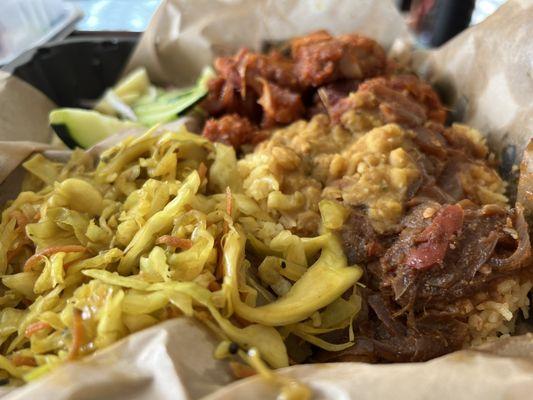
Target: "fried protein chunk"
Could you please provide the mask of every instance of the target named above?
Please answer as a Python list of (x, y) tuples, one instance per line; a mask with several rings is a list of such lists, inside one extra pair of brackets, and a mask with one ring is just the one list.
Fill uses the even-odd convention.
[(304, 112), (304, 107), (300, 95), (280, 86), (262, 79), (262, 93), (258, 102), (263, 108), (264, 113), (262, 123), (262, 127), (271, 127), (280, 124), (287, 124), (301, 117)]
[(251, 141), (251, 140), (254, 135), (254, 129), (249, 120), (236, 114), (230, 114), (218, 119), (209, 119), (205, 124), (202, 135), (212, 141), (221, 142), (239, 149), (240, 146)]
[[(219, 75), (208, 83), (208, 96), (202, 106), (211, 116), (217, 116), (229, 113), (235, 113), (250, 120), (252, 124), (264, 127), (271, 127), (281, 124), (288, 124), (302, 117), (305, 110), (300, 93), (295, 89), (298, 84), (292, 73), (292, 62), (275, 52), (267, 55), (252, 53), (244, 49), (234, 56), (218, 58), (215, 62), (215, 67)], [(251, 137), (246, 139), (242, 137), (239, 143), (243, 144), (251, 141)]]
[(386, 56), (382, 47), (374, 40), (354, 34), (335, 37), (324, 31), (319, 31), (306, 36), (294, 39), (291, 44), (291, 51), (295, 64), (295, 73), (302, 87), (317, 87), (341, 79), (362, 79), (376, 76), (384, 72), (386, 65)]
[[(387, 61), (384, 50), (373, 40), (357, 35), (345, 35), (334, 37), (323, 30), (291, 41), (291, 54), (287, 56), (276, 50), (266, 54), (253, 53), (246, 49), (242, 49), (233, 56), (216, 58), (214, 65), (218, 75), (208, 83), (208, 96), (201, 105), (210, 116), (219, 117), (228, 114), (237, 114), (248, 119), (254, 128), (270, 128), (281, 125), (285, 125), (318, 112), (324, 112), (329, 106), (329, 101), (336, 101), (358, 87), (360, 81), (386, 72)], [(324, 86), (325, 92), (319, 95), (317, 89)], [(239, 143), (252, 142), (243, 138)], [(328, 102), (325, 108), (320, 103)]]
[(214, 117), (235, 113), (244, 116), (253, 121), (261, 119), (261, 108), (257, 102), (258, 98), (255, 92), (249, 91), (245, 97), (243, 97), (233, 83), (221, 77), (216, 77), (208, 82), (208, 94), (206, 99), (202, 104), (202, 108), (210, 115)]
[(266, 55), (262, 54), (252, 53), (245, 49), (241, 49), (236, 55), (216, 58), (214, 65), (218, 75), (208, 83), (208, 96), (202, 106), (210, 114), (214, 116), (230, 112), (236, 112), (256, 122), (260, 119), (261, 109), (257, 102), (265, 87), (265, 82), (272, 84), (291, 92), (297, 87), (298, 83), (293, 74), (292, 62), (275, 52)]

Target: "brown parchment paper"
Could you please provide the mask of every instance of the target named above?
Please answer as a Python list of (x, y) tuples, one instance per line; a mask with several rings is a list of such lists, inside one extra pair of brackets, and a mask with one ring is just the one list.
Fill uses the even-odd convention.
[(517, 155), (521, 154), (533, 134), (533, 0), (515, 0), (507, 3), (488, 19), (458, 36), (441, 48), (415, 57), (415, 66), (423, 76), (439, 89), (452, 110), (455, 118), (480, 130), (486, 135), (493, 149), (500, 150), (507, 146), (516, 146)]
[[(163, 1), (128, 65), (129, 70), (139, 65), (146, 65), (152, 79), (163, 84), (191, 83), (204, 65), (209, 63), (215, 55), (232, 52), (242, 45), (258, 50), (266, 42), (278, 41), (317, 29), (327, 29), (335, 33), (358, 31), (375, 38), (388, 48), (396, 39), (409, 40), (405, 25), (390, 0), (271, 0), (168, 0)], [(64, 365), (38, 381), (12, 391), (3, 398), (8, 400), (21, 399), (112, 399), (274, 399), (278, 389), (256, 377), (229, 384), (232, 379), (225, 363), (212, 359), (217, 340), (198, 323), (185, 318), (169, 321), (133, 335), (81, 361)], [(533, 1), (512, 0), (482, 24), (467, 31), (438, 51), (417, 53), (413, 60), (417, 69), (440, 88), (459, 118), (481, 129), (498, 149), (513, 145), (517, 161), (531, 135), (533, 114), (529, 99), (533, 98), (531, 42), (533, 17)], [(350, 363), (294, 366), (279, 372), (306, 382), (314, 389), (314, 399), (529, 399), (533, 392), (533, 335), (525, 334), (491, 343), (480, 349), (457, 352), (425, 363), (378, 365)], [(24, 120), (31, 98), (16, 94), (17, 99), (7, 117), (11, 123), (4, 127), (4, 114), (0, 108), (0, 139), (17, 139), (18, 126), (26, 127)], [(8, 145), (0, 141), (0, 158), (11, 162), (0, 164), (0, 172), (7, 176), (15, 164), (9, 154), (22, 148), (26, 153), (46, 150), (40, 143)], [(45, 115), (48, 111), (43, 107), (40, 122), (36, 121), (26, 138), (45, 143)], [(0, 187), (0, 193), (12, 192), (14, 183), (12, 173)], [(531, 176), (523, 180), (522, 191), (526, 197), (531, 195)], [(0, 106), (5, 99), (6, 90), (0, 86)], [(526, 163), (522, 169), (533, 173), (532, 163)], [(89, 150), (97, 155), (102, 146)]]
[(10, 175), (9, 183), (0, 187), (0, 208), (8, 198), (7, 186), (15, 186), (16, 182), (20, 181), (21, 175), (12, 173), (30, 154), (36, 151), (42, 151), (51, 148), (52, 132), (48, 125), (48, 115), (56, 105), (43, 94), (28, 84), (0, 70), (0, 183), (4, 182)]
[[(50, 142), (52, 138), (52, 132), (48, 125), (48, 114), (55, 107), (54, 103), (43, 94), (28, 84), (0, 70), (0, 141), (23, 141)], [(0, 166), (0, 173), (7, 171)], [(3, 180), (0, 175), (0, 182)]]

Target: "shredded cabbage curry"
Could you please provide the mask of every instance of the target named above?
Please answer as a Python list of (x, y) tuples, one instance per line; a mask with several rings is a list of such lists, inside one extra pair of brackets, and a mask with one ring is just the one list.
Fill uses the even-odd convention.
[[(52, 162), (41, 155), (34, 156), (23, 165), (30, 173), (23, 185), (23, 190), (2, 212), (0, 231), (0, 271), (3, 289), (0, 299), (0, 368), (5, 376), (32, 380), (64, 362), (77, 359), (103, 348), (132, 333), (171, 318), (186, 316), (200, 319), (222, 339), (216, 357), (236, 357), (260, 371), (287, 366), (306, 359), (312, 345), (331, 351), (344, 350), (353, 344), (352, 322), (360, 310), (361, 301), (356, 284), (362, 272), (358, 266), (348, 265), (339, 240), (330, 228), (344, 219), (347, 214), (340, 204), (324, 199), (320, 207), (322, 222), (319, 235), (311, 238), (300, 237), (283, 228), (243, 192), (233, 148), (206, 139), (183, 130), (178, 132), (157, 132), (154, 128), (138, 138), (129, 138), (102, 153), (96, 164), (89, 154), (76, 149), (67, 163)], [(341, 329), (350, 331), (350, 342), (330, 344), (320, 335)]]

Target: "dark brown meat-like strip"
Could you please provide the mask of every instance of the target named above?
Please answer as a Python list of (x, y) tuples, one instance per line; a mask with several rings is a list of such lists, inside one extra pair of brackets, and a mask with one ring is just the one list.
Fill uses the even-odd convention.
[[(517, 236), (515, 249), (511, 254), (495, 257), (489, 260), (488, 265), (494, 268), (499, 272), (509, 272), (532, 264), (532, 254), (531, 243), (528, 226), (524, 216), (524, 210), (521, 204), (518, 204), (512, 215), (514, 221), (512, 221), (511, 232), (515, 231)], [(510, 242), (514, 242), (514, 236)]]
[(517, 193), (517, 200), (524, 208), (524, 213), (526, 217), (528, 217), (530, 222), (533, 222), (533, 138), (528, 145), (524, 152), (522, 161), (520, 165), (520, 172)]
[(338, 102), (335, 108), (331, 110), (331, 117), (335, 120), (340, 120), (341, 115), (347, 111), (360, 109), (375, 112), (385, 123), (399, 123), (410, 127), (423, 126), (426, 122), (431, 121), (442, 124), (446, 117), (446, 112), (437, 95), (430, 86), (413, 75), (398, 75), (390, 77), (380, 77), (368, 80), (362, 83), (356, 93)]
[(331, 110), (335, 108), (337, 104), (351, 93), (356, 92), (361, 81), (356, 79), (345, 79), (330, 83), (320, 87), (314, 95), (313, 98), (313, 104), (309, 110), (308, 109), (307, 117), (311, 118), (313, 116), (322, 113), (327, 114), (331, 114)]
[(352, 210), (349, 217), (343, 226), (340, 232), (345, 253), (350, 264), (365, 264), (374, 260), (382, 254), (383, 248), (379, 241), (376, 233), (367, 217), (362, 213), (356, 210)]
[[(524, 224), (522, 210), (516, 209), (509, 213), (500, 207), (498, 212), (485, 213), (482, 208), (465, 209), (461, 230), (456, 229), (460, 220), (460, 213), (438, 212), (431, 218), (424, 218), (425, 209), (434, 208), (435, 204), (419, 206), (404, 222), (405, 227), (394, 244), (387, 251), (381, 260), (382, 273), (381, 282), (393, 290), (395, 301), (404, 306), (411, 303), (426, 307), (430, 304), (450, 304), (457, 299), (468, 297), (488, 286), (491, 281), (500, 279), (512, 264), (515, 269), (521, 268), (527, 265), (531, 256), (531, 248)], [(430, 268), (425, 262), (422, 269), (413, 268), (413, 253), (418, 254), (420, 247), (420, 240), (430, 232), (448, 230), (433, 236), (432, 240), (438, 247), (422, 250), (430, 253), (427, 260), (435, 261)], [(506, 268), (487, 268), (493, 265), (501, 265), (504, 258)], [(510, 235), (514, 231), (518, 232), (516, 240)], [(449, 206), (443, 206), (445, 210), (451, 210)], [(484, 274), (479, 271), (485, 265)], [(453, 230), (455, 235), (449, 235)]]
[[(470, 202), (465, 209), (459, 205), (440, 205), (434, 202), (416, 206), (402, 222), (403, 230), (379, 261), (365, 265), (366, 298), (370, 311), (365, 319), (357, 324), (359, 330), (354, 347), (338, 353), (322, 353), (317, 357), (322, 361), (338, 361), (361, 360), (399, 362), (427, 360), (461, 348), (469, 337), (467, 326), (468, 313), (460, 304), (478, 293), (489, 294), (500, 281), (532, 272), (533, 267), (530, 241), (522, 209), (518, 207), (510, 211), (495, 205), (479, 207)], [(410, 257), (426, 243), (442, 243), (442, 247), (422, 249), (430, 253), (430, 257), (422, 258), (424, 269), (409, 262)]]
[(416, 242), (421, 242), (408, 253), (405, 262), (406, 265), (415, 269), (426, 269), (442, 262), (452, 238), (462, 227), (464, 211), (459, 205), (449, 205), (440, 209), (430, 225), (423, 230), (420, 235), (416, 238)]
[(468, 333), (466, 324), (452, 318), (439, 316), (427, 315), (417, 320), (417, 324), (416, 329), (408, 329), (404, 335), (388, 336), (377, 337), (372, 340), (374, 347), (374, 353), (382, 360), (393, 362), (412, 362), (423, 361), (437, 357), (453, 351), (461, 349)]
[(369, 297), (370, 308), (377, 318), (372, 318), (359, 324), (360, 332), (356, 337), (354, 346), (346, 350), (334, 353), (322, 351), (317, 354), (316, 360), (322, 362), (341, 362), (354, 361), (377, 362), (414, 362), (428, 360), (462, 348), (462, 346), (468, 335), (467, 324), (450, 316), (434, 314), (427, 314), (417, 319), (415, 328), (411, 328), (393, 316), (393, 311), (387, 303), (382, 299), (380, 294), (374, 294)]

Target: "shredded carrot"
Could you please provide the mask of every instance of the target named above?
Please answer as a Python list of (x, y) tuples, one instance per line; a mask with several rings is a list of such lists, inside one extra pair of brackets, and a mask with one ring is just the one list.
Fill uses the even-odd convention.
[(31, 336), (35, 333), (41, 330), (51, 327), (49, 323), (41, 321), (36, 322), (29, 325), (28, 326), (25, 331), (25, 336), (29, 338)]
[(202, 161), (199, 165), (198, 169), (198, 173), (200, 177), (200, 181), (202, 182), (205, 178), (207, 173), (207, 168), (206, 166)]
[(217, 291), (221, 289), (221, 285), (216, 281), (211, 281), (208, 286), (208, 289), (213, 292)]
[(72, 333), (72, 343), (68, 355), (68, 359), (72, 360), (78, 357), (79, 353), (82, 343), (84, 335), (83, 328), (82, 313), (80, 309), (74, 308)]
[(226, 210), (227, 214), (231, 216), (232, 214), (233, 203), (232, 199), (232, 195), (230, 187), (226, 187)]
[(186, 250), (187, 249), (191, 248), (193, 244), (192, 240), (183, 238), (179, 238), (171, 235), (163, 235), (156, 240), (156, 244), (164, 244), (173, 247)]
[(239, 362), (234, 361), (230, 361), (229, 364), (231, 370), (234, 376), (238, 379), (244, 378), (256, 375), (257, 373), (254, 369), (249, 366)]
[(27, 356), (17, 355), (13, 355), (11, 358), (11, 362), (16, 366), (30, 366), (34, 367), (38, 365), (37, 364), (35, 358)]
[(26, 272), (31, 271), (34, 266), (38, 264), (42, 257), (46, 257), (59, 252), (66, 252), (64, 253), (77, 252), (83, 253), (89, 251), (89, 249), (83, 246), (79, 245), (64, 245), (62, 246), (53, 246), (45, 249), (38, 253), (33, 255), (28, 259), (24, 265), (23, 270)]
[(24, 230), (25, 226), (28, 224), (29, 220), (20, 210), (12, 210), (9, 215), (11, 218), (16, 220), (18, 228), (21, 230)]

